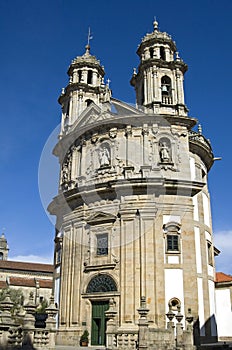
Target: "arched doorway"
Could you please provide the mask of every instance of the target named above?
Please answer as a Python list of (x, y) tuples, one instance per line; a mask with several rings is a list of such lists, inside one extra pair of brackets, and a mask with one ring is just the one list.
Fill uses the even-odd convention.
[(92, 278), (89, 283), (87, 287), (86, 292), (91, 294), (98, 293), (106, 293), (106, 298), (101, 298), (101, 300), (93, 300), (96, 298), (92, 298), (91, 302), (92, 306), (92, 314), (91, 335), (91, 345), (106, 345), (106, 324), (107, 320), (105, 316), (105, 311), (109, 310), (109, 298), (107, 298), (107, 292), (117, 291), (117, 287), (115, 282), (112, 277), (106, 274), (101, 274)]

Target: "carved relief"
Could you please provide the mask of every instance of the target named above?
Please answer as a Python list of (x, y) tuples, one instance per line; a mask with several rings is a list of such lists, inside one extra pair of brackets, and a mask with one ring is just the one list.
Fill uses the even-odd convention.
[(62, 167), (61, 176), (61, 184), (63, 187), (63, 189), (68, 189), (69, 185), (68, 185), (71, 179), (71, 168), (72, 162), (71, 157), (72, 159), (72, 154), (70, 150), (64, 160)]
[(115, 138), (117, 135), (117, 128), (111, 128), (109, 131), (109, 135), (111, 138)]

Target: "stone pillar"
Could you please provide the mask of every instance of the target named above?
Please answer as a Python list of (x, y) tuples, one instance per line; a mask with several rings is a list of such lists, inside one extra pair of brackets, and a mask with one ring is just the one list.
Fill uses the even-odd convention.
[(157, 76), (157, 70), (155, 66), (153, 68), (153, 74), (152, 72), (153, 76), (153, 101), (156, 101), (157, 99), (157, 95), (158, 97), (157, 92), (158, 85)]
[(11, 316), (11, 310), (13, 306), (13, 303), (10, 298), (10, 294), (9, 291), (7, 291), (5, 299), (1, 302), (1, 311), (2, 309), (1, 318), (1, 323), (5, 326), (11, 326), (13, 324), (13, 320)]
[(169, 47), (165, 47), (165, 53), (166, 61), (168, 61), (169, 63), (170, 59), (170, 51)]
[(170, 341), (173, 346), (175, 345), (175, 325), (173, 321), (173, 319), (175, 316), (174, 312), (171, 309), (171, 305), (169, 305), (169, 310), (167, 314), (166, 315), (169, 321), (167, 323), (167, 329), (169, 329), (171, 333), (171, 336)]
[(115, 343), (116, 337), (116, 323), (115, 319), (117, 314), (117, 312), (115, 309), (115, 304), (114, 299), (110, 299), (109, 302), (109, 308), (105, 313), (106, 318), (108, 319), (107, 323), (106, 334), (106, 341), (107, 349), (111, 350), (116, 348), (116, 341)]
[(73, 72), (73, 83), (77, 83), (78, 81), (77, 69), (74, 69)]
[(51, 296), (50, 299), (50, 303), (48, 307), (46, 308), (46, 312), (48, 316), (48, 317), (46, 321), (46, 329), (48, 330), (49, 334), (49, 345), (48, 343), (49, 348), (53, 348), (55, 347), (55, 343), (56, 325), (56, 320), (55, 318), (58, 311), (54, 303), (54, 296)]
[(147, 72), (144, 72), (144, 104), (145, 106), (148, 102), (148, 98), (147, 87)]
[(186, 314), (187, 327), (186, 331), (183, 332), (183, 342), (186, 350), (190, 350), (195, 349), (195, 346), (193, 344), (193, 319), (194, 319), (191, 313), (191, 309), (189, 307), (188, 312), (187, 316)]
[(141, 297), (140, 308), (138, 309), (137, 310), (140, 316), (140, 318), (138, 322), (139, 329), (138, 340), (138, 349), (141, 350), (139, 349), (145, 350), (143, 349), (148, 349), (148, 326), (147, 315), (149, 311), (149, 310), (146, 306), (146, 297), (143, 296)]
[(24, 333), (23, 341), (23, 345), (30, 346), (34, 345), (33, 344), (34, 337), (35, 321), (34, 313), (35, 313), (36, 306), (34, 302), (34, 297), (32, 292), (31, 291), (29, 298), (29, 302), (24, 306), (26, 313), (24, 317), (24, 323), (23, 327)]
[(178, 323), (176, 325), (176, 345), (177, 347), (182, 345), (183, 343), (183, 326), (181, 322), (183, 318), (183, 316), (180, 311), (181, 311), (181, 308), (179, 304), (177, 307), (178, 312), (175, 317)]
[(98, 81), (97, 72), (93, 71), (93, 80), (92, 81), (94, 86), (97, 86), (98, 85)]

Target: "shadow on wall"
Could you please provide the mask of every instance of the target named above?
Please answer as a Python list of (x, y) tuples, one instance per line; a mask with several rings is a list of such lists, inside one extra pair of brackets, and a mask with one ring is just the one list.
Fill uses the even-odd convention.
[(215, 315), (213, 315), (209, 318), (208, 318), (204, 325), (200, 328), (199, 318), (195, 321), (193, 327), (194, 345), (198, 347), (203, 344), (216, 343), (218, 342), (217, 329), (217, 325)]

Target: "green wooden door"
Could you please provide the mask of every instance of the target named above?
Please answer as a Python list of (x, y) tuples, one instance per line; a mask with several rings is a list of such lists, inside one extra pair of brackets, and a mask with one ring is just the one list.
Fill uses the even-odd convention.
[(106, 329), (106, 324), (105, 311), (109, 309), (109, 302), (107, 301), (98, 301), (96, 302), (92, 302), (92, 320), (91, 341), (91, 345), (105, 345), (106, 343), (106, 333), (105, 335)]

